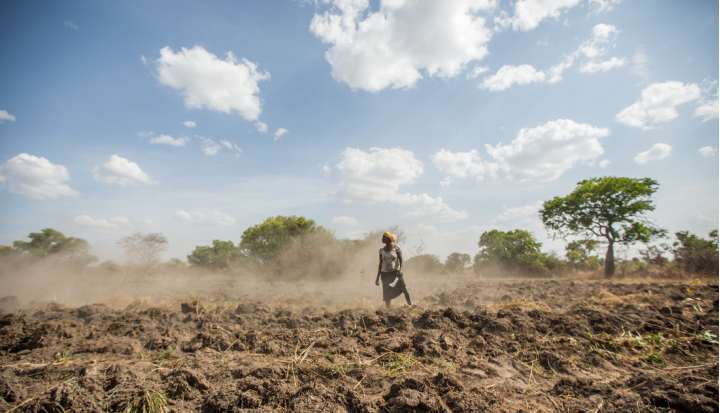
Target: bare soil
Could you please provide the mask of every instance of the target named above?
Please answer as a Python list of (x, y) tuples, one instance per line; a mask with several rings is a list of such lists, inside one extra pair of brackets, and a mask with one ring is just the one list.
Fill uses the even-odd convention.
[(73, 308), (54, 303), (23, 306), (10, 296), (0, 300), (0, 410), (23, 412), (97, 412), (101, 411), (174, 412), (477, 412), (718, 412), (718, 280), (690, 287), (687, 282), (623, 282), (551, 280), (471, 281), (452, 290), (418, 296), (418, 307), (398, 306), (389, 310), (357, 300), (339, 308), (313, 306), (308, 297), (285, 295), (281, 301), (260, 300), (246, 296), (175, 300), (156, 307), (140, 300), (121, 310), (97, 303)]

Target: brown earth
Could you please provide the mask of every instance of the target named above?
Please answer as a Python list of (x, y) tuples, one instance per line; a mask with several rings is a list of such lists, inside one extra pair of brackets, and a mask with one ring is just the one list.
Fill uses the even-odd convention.
[(559, 280), (514, 280), (510, 281), (473, 281), (450, 291), (437, 291), (420, 298), (419, 306), (377, 310), (356, 299), (343, 309), (314, 307), (308, 297), (283, 295), (278, 301), (225, 297), (214, 300), (175, 300), (156, 308), (140, 300), (121, 311), (99, 303), (72, 308), (55, 303), (23, 307), (12, 296), (0, 300), (0, 410), (24, 412), (96, 412), (100, 411), (153, 412), (264, 412), (268, 411), (319, 412), (577, 412), (718, 412), (718, 280), (691, 286), (686, 282), (586, 282)]

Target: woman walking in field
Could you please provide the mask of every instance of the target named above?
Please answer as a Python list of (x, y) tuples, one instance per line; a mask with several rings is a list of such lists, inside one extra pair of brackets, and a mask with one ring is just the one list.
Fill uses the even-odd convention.
[(403, 277), (403, 261), (401, 249), (396, 245), (392, 245), (396, 240), (396, 236), (388, 231), (383, 233), (382, 241), (386, 245), (379, 250), (379, 263), (377, 277), (375, 283), (378, 286), (382, 280), (383, 292), (383, 301), (385, 301), (386, 309), (390, 307), (391, 300), (403, 293), (408, 305), (413, 305)]

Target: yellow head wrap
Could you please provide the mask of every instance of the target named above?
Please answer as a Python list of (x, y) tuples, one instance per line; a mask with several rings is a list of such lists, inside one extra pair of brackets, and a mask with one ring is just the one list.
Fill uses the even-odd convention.
[(388, 231), (385, 231), (383, 234), (384, 237), (386, 237), (394, 243), (395, 241), (396, 243), (397, 238), (396, 236)]

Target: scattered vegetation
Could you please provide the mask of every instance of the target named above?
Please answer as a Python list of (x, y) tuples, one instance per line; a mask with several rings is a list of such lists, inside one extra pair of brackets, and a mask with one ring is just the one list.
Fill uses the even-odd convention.
[[(572, 193), (545, 202), (539, 212), (546, 228), (557, 236), (589, 237), (567, 241), (564, 257), (541, 251), (542, 245), (531, 232), (521, 229), (506, 231), (495, 229), (484, 232), (478, 240), (479, 250), (473, 259), (468, 253), (452, 252), (443, 263), (437, 255), (424, 253), (424, 240), (406, 251), (405, 269), (410, 274), (464, 274), (468, 268), (483, 276), (504, 276), (511, 275), (543, 277), (576, 276), (580, 273), (595, 274), (603, 266), (606, 277), (614, 274), (667, 277), (691, 276), (695, 274), (718, 276), (718, 230), (709, 232), (710, 239), (703, 239), (687, 231), (676, 232), (673, 244), (648, 245), (639, 258), (624, 259), (622, 248), (616, 257), (616, 244), (625, 247), (637, 242), (646, 244), (657, 237), (665, 237), (666, 231), (651, 224), (644, 215), (655, 209), (652, 197), (658, 188), (658, 182), (648, 178), (601, 177), (579, 182)], [(185, 262), (177, 257), (160, 266), (160, 252), (167, 250), (168, 240), (160, 233), (143, 234), (137, 233), (118, 241), (129, 259), (126, 265), (107, 260), (91, 270), (105, 274), (122, 273), (124, 284), (129, 284), (139, 276), (162, 271), (193, 274), (203, 271), (220, 272), (235, 276), (261, 273), (266, 280), (330, 279), (339, 277), (348, 265), (368, 256), (376, 249), (382, 230), (373, 231), (361, 240), (341, 240), (331, 231), (302, 216), (275, 216), (251, 227), (243, 232), (237, 245), (232, 241), (213, 240), (211, 246), (196, 246)], [(15, 241), (12, 246), (0, 246), (0, 269), (45, 262), (69, 265), (76, 271), (98, 260), (90, 252), (90, 245), (83, 239), (66, 236), (50, 227), (28, 235), (29, 241)], [(398, 235), (398, 243), (403, 244), (406, 236), (399, 227), (391, 227), (390, 231)], [(596, 255), (603, 242), (607, 247), (604, 258)], [(688, 297), (698, 312), (702, 310), (694, 297)]]
[(143, 395), (141, 397), (131, 400), (123, 410), (124, 413), (168, 413), (170, 410), (168, 406), (168, 399), (162, 391), (156, 391), (148, 389), (143, 391)]
[(172, 357), (175, 354), (176, 350), (174, 347), (169, 347), (168, 349), (163, 352), (155, 359), (155, 363), (158, 364), (162, 363), (163, 361), (168, 359)]
[(63, 362), (71, 361), (75, 359), (75, 357), (71, 352), (67, 351), (57, 355), (55, 360), (53, 361), (56, 363), (65, 363)]

